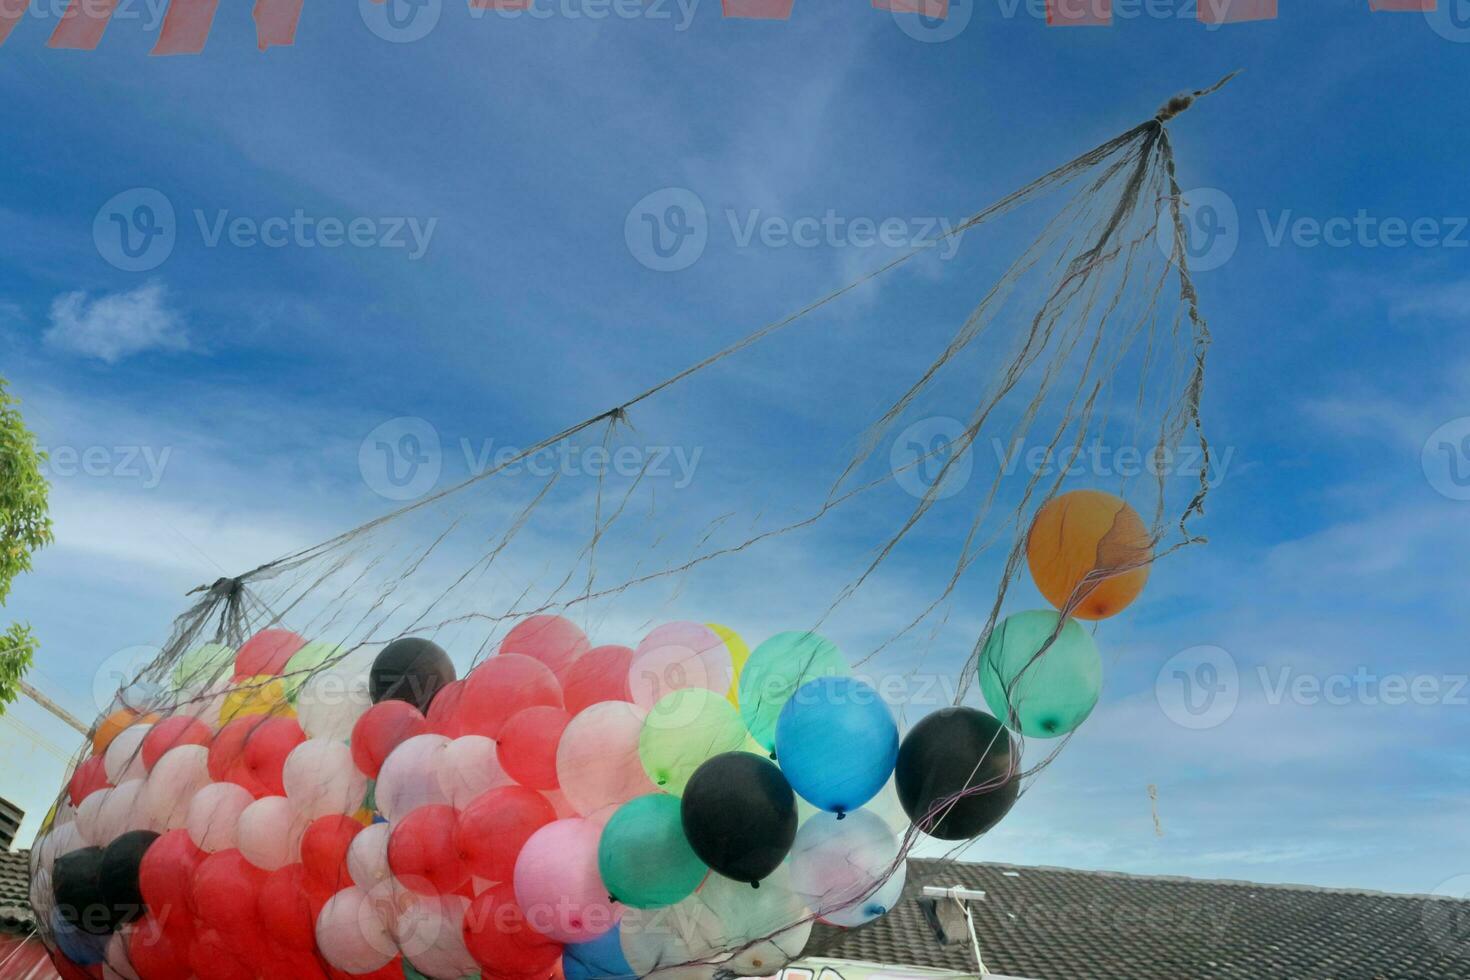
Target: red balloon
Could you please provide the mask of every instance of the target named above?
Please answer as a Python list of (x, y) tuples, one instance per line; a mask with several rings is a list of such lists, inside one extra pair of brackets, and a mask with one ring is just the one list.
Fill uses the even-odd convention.
[(141, 754), (145, 770), (150, 771), (161, 756), (174, 747), (184, 745), (194, 745), (209, 746), (212, 736), (210, 730), (204, 723), (195, 718), (187, 716), (174, 716), (156, 723), (143, 738), (141, 745)]
[(389, 837), (387, 853), (388, 864), (395, 878), (413, 891), (428, 894), (446, 894), (459, 889), (468, 878), (470, 873), (461, 856), (457, 832), (458, 815), (452, 806), (440, 804), (418, 807), (396, 823)]
[(632, 648), (618, 645), (607, 645), (594, 648), (577, 660), (569, 670), (563, 682), (563, 691), (566, 710), (574, 716), (588, 706), (605, 701), (632, 701), (626, 678), (635, 653)]
[(257, 910), (263, 930), (270, 939), (286, 949), (311, 951), (315, 949), (315, 923), (321, 909), (333, 894), (333, 890), (311, 879), (303, 865), (298, 863), (284, 866), (269, 874), (261, 886), (257, 899)]
[(50, 955), (52, 964), (59, 976), (66, 980), (95, 980), (102, 977), (101, 964), (96, 964), (90, 967), (83, 967), (74, 963), (57, 950), (51, 950)]
[(93, 791), (111, 786), (106, 777), (104, 757), (100, 755), (94, 755), (79, 765), (73, 774), (68, 784), (68, 796), (73, 806), (77, 806)]
[(523, 977), (548, 974), (552, 966), (561, 956), (562, 946), (532, 929), (519, 905), (515, 902), (513, 887), (510, 882), (504, 882), (488, 889), (473, 900), (465, 914), (463, 932), (467, 950), (488, 976)]
[(383, 764), (394, 748), (408, 739), (428, 732), (427, 721), (415, 706), (405, 701), (389, 700), (374, 705), (358, 719), (354, 726), (350, 741), (353, 758), (359, 770), (370, 778), (376, 779)]
[(192, 908), (192, 893), (197, 870), (207, 855), (195, 845), (184, 828), (164, 833), (147, 848), (139, 866), (139, 883), (140, 891), (151, 916), (169, 926), (188, 917)]
[(488, 790), (469, 803), (458, 817), (458, 847), (471, 874), (487, 880), (501, 882), (512, 881), (516, 861), (527, 840), (538, 830), (556, 819), (555, 809), (547, 799), (533, 790), (518, 786), (502, 786)]
[(312, 821), (305, 830), (301, 844), (302, 863), (308, 876), (316, 883), (333, 893), (352, 884), (346, 868), (347, 853), (353, 839), (363, 828), (359, 821), (344, 815), (328, 815)]
[(207, 928), (216, 932), (225, 940), (245, 945), (252, 943), (261, 933), (257, 912), (258, 895), (268, 873), (249, 863), (237, 849), (227, 849), (207, 856), (199, 865), (195, 873), (193, 892), (195, 913)]
[(275, 676), (282, 674), (289, 659), (306, 644), (305, 639), (290, 631), (281, 629), (266, 629), (255, 634), (238, 649), (235, 660), (234, 679), (266, 675)]
[[(128, 937), (128, 956), (130, 964), (138, 976), (152, 980), (189, 980), (192, 972), (188, 959), (189, 945), (193, 940), (192, 932), (180, 934), (176, 929), (169, 928), (150, 914), (134, 924)], [(176, 912), (174, 916), (182, 916), (182, 912)]]
[(378, 970), (365, 974), (349, 974), (334, 968), (324, 962), (322, 963), (328, 977), (332, 980), (402, 980), (405, 975), (403, 967), (403, 958), (399, 956)]
[(555, 675), (543, 664), (531, 658), (512, 654), (503, 654), (484, 661), (469, 674), (461, 704), (461, 716), (467, 734), (479, 734), (498, 740), (502, 728), (511, 717), (527, 708), (539, 706), (562, 707), (562, 692)]
[(244, 787), (255, 796), (284, 795), (282, 776), (285, 759), (295, 747), (305, 740), (305, 734), (294, 719), (281, 716), (250, 716), (229, 722), (214, 738), (209, 748), (208, 761), (209, 773), (214, 780), (233, 782)]
[(557, 747), (572, 716), (559, 708), (540, 706), (526, 709), (516, 714), (505, 724), (497, 741), (497, 757), (506, 774), (522, 785), (534, 789), (551, 790), (559, 787), (556, 763)]
[(289, 949), (278, 944), (272, 944), (263, 951), (262, 966), (260, 973), (261, 980), (280, 980), (285, 977), (294, 980), (325, 980), (326, 976), (323, 966), (314, 950)]
[(553, 615), (534, 615), (520, 622), (509, 632), (498, 648), (499, 655), (508, 654), (526, 656), (539, 661), (552, 670), (558, 680), (564, 680), (575, 661), (588, 651), (590, 645), (583, 631), (565, 617)]
[(188, 962), (198, 980), (256, 980), (256, 971), (242, 961), (241, 953), (216, 930), (206, 930), (197, 934), (189, 949)]
[(460, 712), (461, 700), (464, 693), (465, 680), (456, 680), (443, 687), (430, 704), (426, 718), (429, 731), (454, 739), (468, 733), (464, 730)]

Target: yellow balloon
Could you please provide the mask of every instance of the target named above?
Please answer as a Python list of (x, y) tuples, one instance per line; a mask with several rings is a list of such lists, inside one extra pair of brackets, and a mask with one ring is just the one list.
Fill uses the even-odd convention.
[(738, 633), (728, 627), (715, 623), (704, 624), (719, 636), (729, 650), (733, 666), (732, 680), (726, 696), (730, 702), (738, 707), (738, 691), (740, 675), (744, 665), (750, 654), (750, 650)]
[(226, 695), (220, 710), (220, 724), (223, 725), (238, 718), (269, 714), (294, 717), (296, 711), (286, 702), (286, 682), (280, 677), (262, 675), (243, 679)]

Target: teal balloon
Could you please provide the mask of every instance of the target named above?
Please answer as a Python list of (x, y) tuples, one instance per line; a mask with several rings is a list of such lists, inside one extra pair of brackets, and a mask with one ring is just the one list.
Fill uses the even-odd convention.
[(741, 718), (753, 739), (768, 751), (775, 751), (777, 723), (782, 710), (799, 687), (808, 682), (823, 677), (848, 675), (849, 668), (836, 645), (814, 633), (803, 631), (790, 631), (777, 634), (763, 642), (752, 652), (741, 673), (738, 694)]
[(897, 725), (888, 707), (871, 685), (852, 677), (822, 677), (803, 684), (787, 702), (780, 714), (776, 731), (776, 752), (780, 767), (797, 794), (818, 808), (842, 815), (859, 809), (881, 791), (893, 772), (899, 746)]
[(1099, 699), (1102, 679), (1102, 660), (1092, 636), (1074, 619), (1068, 619), (1049, 646), (1047, 642), (1057, 630), (1060, 614), (1049, 609), (1012, 614), (995, 627), (982, 652), (978, 669), (981, 690), (993, 714), (1012, 728), (1029, 737), (1052, 738), (1072, 732), (1088, 717)]
[(610, 895), (622, 904), (643, 909), (658, 908), (674, 904), (692, 894), (705, 878), (709, 869), (695, 854), (684, 833), (680, 799), (666, 794), (650, 794), (628, 801), (616, 811), (603, 830), (598, 849), (599, 873)]

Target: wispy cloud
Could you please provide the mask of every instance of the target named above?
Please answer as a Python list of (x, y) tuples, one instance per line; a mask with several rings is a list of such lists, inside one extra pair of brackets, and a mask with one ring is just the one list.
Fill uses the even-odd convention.
[(130, 291), (107, 294), (92, 299), (83, 291), (68, 292), (57, 297), (50, 307), (50, 325), (43, 338), (51, 345), (112, 364), (130, 356), (152, 350), (179, 351), (190, 347), (183, 316), (169, 307), (166, 287), (160, 282), (150, 282)]

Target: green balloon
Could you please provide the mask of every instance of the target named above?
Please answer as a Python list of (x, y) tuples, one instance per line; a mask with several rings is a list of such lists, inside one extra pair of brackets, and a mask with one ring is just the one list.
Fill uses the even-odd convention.
[(774, 635), (762, 643), (752, 652), (741, 673), (739, 688), (739, 709), (741, 717), (752, 738), (768, 751), (774, 751), (776, 723), (782, 709), (801, 685), (820, 677), (848, 675), (849, 669), (836, 645), (816, 634), (804, 631), (789, 631)]
[(987, 704), (996, 717), (1028, 737), (1051, 738), (1071, 732), (1088, 717), (1099, 699), (1102, 677), (1102, 660), (1092, 636), (1074, 619), (1067, 620), (1053, 642), (1041, 653), (1043, 647), (1056, 631), (1060, 615), (1052, 609), (1014, 613), (996, 626), (982, 651), (978, 669), (980, 685)]
[(658, 908), (674, 904), (692, 894), (705, 878), (709, 869), (695, 854), (683, 831), (680, 799), (664, 794), (650, 794), (633, 799), (620, 807), (607, 823), (600, 838), (598, 855), (600, 875), (611, 896), (623, 904), (642, 909)]
[(338, 645), (315, 640), (304, 645), (287, 661), (282, 675), (287, 701), (295, 703), (301, 687), (317, 668), (344, 655), (346, 651)]
[(172, 674), (172, 680), (175, 690), (190, 693), (201, 692), (222, 678), (228, 680), (232, 675), (236, 652), (233, 648), (217, 643), (206, 643), (184, 654), (175, 665)]
[(649, 779), (662, 791), (680, 796), (688, 780), (702, 763), (716, 755), (745, 748), (748, 742), (745, 729), (736, 710), (723, 695), (703, 688), (686, 688), (669, 692), (653, 706), (644, 722), (638, 745), (640, 760)]

